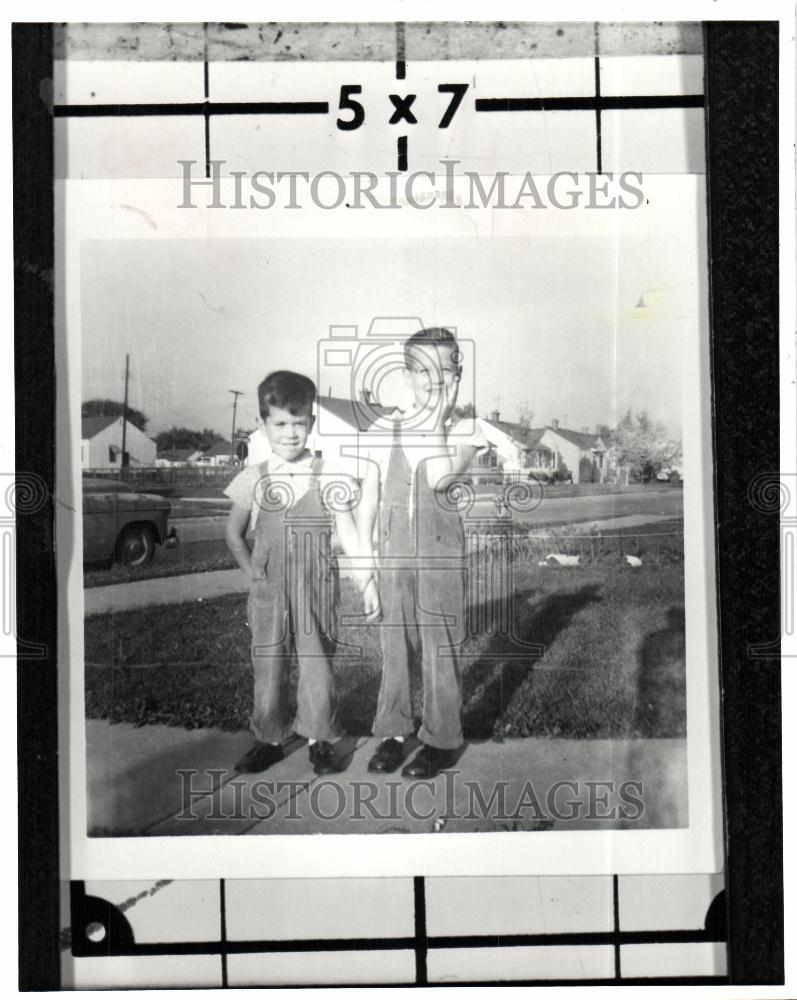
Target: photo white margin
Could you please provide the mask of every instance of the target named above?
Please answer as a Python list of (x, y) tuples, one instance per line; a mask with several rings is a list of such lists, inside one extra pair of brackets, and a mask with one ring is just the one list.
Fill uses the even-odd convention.
[[(70, 564), (58, 558), (62, 784), (62, 873), (70, 879), (317, 877), (676, 873), (717, 871), (723, 868), (714, 535), (711, 471), (708, 286), (705, 246), (706, 211), (704, 177), (688, 176), (645, 176), (645, 190), (651, 195), (655, 185), (678, 189), (678, 199), (693, 206), (694, 236), (700, 234), (698, 258), (705, 307), (699, 341), (683, 345), (683, 427), (699, 428), (699, 435), (684, 434), (685, 547), (689, 828), (633, 831), (554, 831), (439, 834), (212, 836), (89, 838), (87, 832), (83, 666), (82, 529), (77, 513), (81, 509), (80, 462), (67, 440), (79, 441), (80, 357), (80, 242), (85, 239), (148, 239), (263, 238), (263, 214), (268, 215), (268, 237), (296, 238), (296, 213), (274, 208), (267, 213), (178, 209), (182, 181), (60, 181), (56, 183), (56, 262), (57, 470), (57, 532), (59, 552), (73, 549)], [(301, 235), (357, 238), (375, 221), (380, 237), (440, 237), (442, 225), (450, 236), (469, 237), (475, 231), (517, 235), (551, 226), (558, 237), (576, 225), (574, 237), (592, 227), (602, 232), (616, 214), (584, 209), (570, 212), (414, 211), (392, 212), (389, 235), (381, 214), (324, 212), (307, 205), (301, 212)], [(142, 214), (114, 210), (119, 204), (134, 205), (158, 224), (155, 235)], [(624, 226), (643, 225), (640, 212), (622, 212)]]

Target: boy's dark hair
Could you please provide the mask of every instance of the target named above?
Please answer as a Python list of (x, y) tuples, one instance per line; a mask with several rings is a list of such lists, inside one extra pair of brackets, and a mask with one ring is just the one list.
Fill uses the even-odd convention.
[(407, 339), (404, 345), (405, 364), (409, 367), (412, 361), (412, 348), (423, 345), (436, 344), (448, 345), (457, 349), (457, 341), (454, 333), (449, 329), (441, 327), (432, 327), (420, 330)]
[(291, 371), (281, 370), (270, 373), (258, 386), (258, 401), (261, 418), (266, 420), (271, 406), (287, 410), (294, 415), (311, 410), (316, 397), (316, 386), (310, 378)]

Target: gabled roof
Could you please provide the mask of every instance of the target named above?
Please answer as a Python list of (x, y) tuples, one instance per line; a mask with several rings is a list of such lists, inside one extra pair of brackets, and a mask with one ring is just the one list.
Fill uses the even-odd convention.
[(396, 408), (386, 408), (374, 403), (366, 405), (366, 404), (348, 399), (330, 396), (318, 396), (317, 405), (355, 429), (364, 432), (380, 418), (389, 416), (396, 412)]
[(232, 449), (231, 444), (223, 440), (215, 442), (202, 453), (203, 457), (210, 458), (220, 456), (230, 457)]
[(119, 419), (119, 415), (111, 416), (96, 416), (82, 417), (81, 434), (83, 440), (92, 438)]
[(541, 438), (544, 433), (545, 428), (528, 428), (518, 423), (514, 422), (499, 420), (498, 421), (487, 418), (482, 418), (488, 423), (500, 430), (524, 448), (534, 448), (538, 446)]
[(559, 435), (582, 450), (590, 450), (596, 447), (599, 441), (602, 441), (600, 435), (574, 431), (561, 428), (548, 427), (547, 430)]

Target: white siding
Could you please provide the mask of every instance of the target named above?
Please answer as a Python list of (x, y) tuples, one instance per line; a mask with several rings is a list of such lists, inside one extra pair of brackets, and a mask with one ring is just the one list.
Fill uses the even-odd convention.
[[(99, 469), (121, 469), (122, 421), (121, 417), (96, 434), (87, 442), (82, 442), (81, 453), (84, 467)], [(154, 465), (157, 449), (154, 441), (127, 420), (126, 443), (130, 466)], [(119, 449), (115, 462), (110, 461), (110, 449), (113, 445)]]

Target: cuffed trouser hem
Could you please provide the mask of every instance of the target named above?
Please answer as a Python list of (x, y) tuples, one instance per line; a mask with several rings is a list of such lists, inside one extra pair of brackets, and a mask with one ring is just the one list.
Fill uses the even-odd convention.
[(313, 739), (317, 741), (332, 742), (337, 741), (340, 737), (340, 733), (334, 726), (320, 727), (305, 726), (300, 724), (294, 724), (293, 731), (296, 735), (305, 739)]
[(293, 731), (290, 726), (280, 729), (275, 729), (271, 727), (265, 728), (260, 727), (250, 720), (250, 729), (255, 738), (258, 742), (274, 744), (284, 744), (291, 736)]
[(464, 742), (464, 736), (460, 730), (459, 734), (451, 737), (442, 737), (438, 735), (433, 735), (422, 725), (418, 733), (418, 738), (426, 745), (436, 749), (447, 750), (454, 750), (460, 748)]
[(372, 728), (372, 735), (380, 739), (384, 739), (399, 736), (406, 737), (414, 735), (415, 731), (414, 724), (408, 726), (405, 722), (401, 722), (394, 725), (378, 724), (375, 723)]

